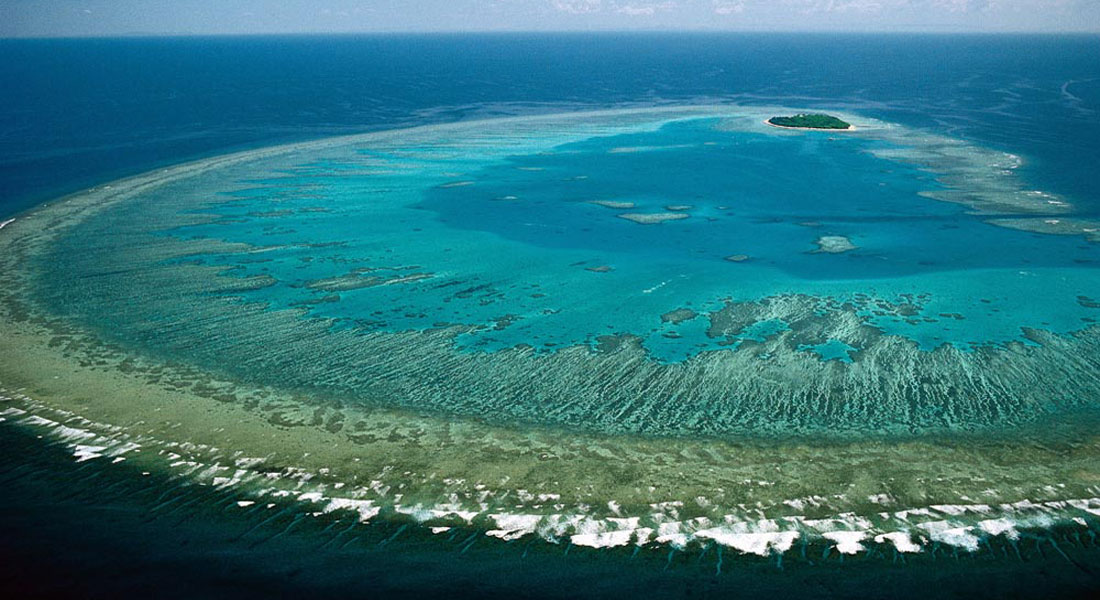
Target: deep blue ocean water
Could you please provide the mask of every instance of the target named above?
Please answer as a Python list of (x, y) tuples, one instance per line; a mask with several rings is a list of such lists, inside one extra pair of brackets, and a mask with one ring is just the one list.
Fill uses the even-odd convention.
[[(1100, 211), (1100, 39), (1094, 36), (965, 36), (605, 34), (596, 35), (373, 36), (0, 41), (0, 216), (0, 221), (49, 198), (158, 166), (239, 149), (362, 131), (497, 116), (668, 104), (731, 102), (846, 110), (1021, 155), (1023, 180), (1067, 198), (1086, 216)], [(139, 484), (92, 466), (73, 468), (67, 457), (41, 452), (32, 460), (0, 463), (0, 471), (19, 485), (2, 487), (0, 530), (22, 537), (42, 536), (25, 556), (4, 545), (4, 577), (34, 591), (26, 572), (48, 582), (41, 557), (63, 547), (58, 562), (102, 597), (137, 592), (156, 595), (164, 583), (184, 579), (188, 585), (168, 591), (183, 597), (259, 595), (301, 584), (304, 594), (386, 589), (391, 595), (434, 594), (568, 597), (598, 589), (610, 596), (635, 596), (647, 591), (671, 597), (705, 597), (738, 588), (735, 582), (688, 574), (655, 591), (645, 587), (674, 556), (645, 557), (644, 566), (623, 569), (593, 553), (573, 562), (528, 562), (518, 566), (491, 551), (419, 579), (414, 573), (440, 563), (439, 552), (421, 546), (389, 556), (379, 551), (390, 532), (371, 542), (371, 582), (356, 581), (359, 556), (317, 551), (310, 536), (286, 536), (287, 547), (224, 535), (221, 528), (255, 529), (212, 510), (195, 517), (186, 512), (148, 519), (142, 512), (161, 495), (155, 485), (141, 487), (149, 497), (122, 493)], [(829, 569), (792, 568), (790, 580), (754, 579), (752, 563), (739, 576), (769, 593), (861, 597), (921, 590), (908, 581), (943, 581), (943, 592), (968, 597), (1077, 592), (1095, 583), (1036, 542), (1026, 568), (969, 558), (902, 571), (872, 561), (838, 581)], [(1034, 255), (1040, 244), (1051, 267), (1090, 259), (1096, 251), (1078, 239), (1048, 239), (975, 223), (972, 232), (945, 232), (941, 270), (1011, 266)], [(483, 211), (453, 211), (454, 201), (475, 188), (438, 188), (420, 205), (454, 228), (482, 231), (528, 244), (598, 249), (608, 240), (575, 232), (579, 239), (559, 241), (511, 227), (531, 205), (486, 203)], [(636, 253), (703, 252), (724, 268), (730, 230), (711, 240), (685, 228), (660, 226), (664, 236), (617, 219), (601, 207), (581, 205), (592, 217), (637, 234)], [(803, 279), (835, 277), (803, 248), (758, 244), (743, 251)], [(904, 204), (885, 209), (896, 218), (875, 227), (883, 239), (905, 240), (907, 214), (924, 223), (940, 217), (953, 222), (959, 206), (927, 204), (922, 212)], [(898, 242), (888, 266), (873, 263), (860, 275), (874, 279), (930, 269)], [(793, 198), (788, 220), (852, 219), (846, 211)], [(516, 170), (491, 167), (477, 174), (495, 196), (512, 193)], [(621, 161), (643, 172), (661, 157), (644, 153), (616, 155), (595, 152), (581, 160)], [(568, 170), (575, 157), (524, 156), (520, 166)], [(1, 429), (3, 445), (31, 455), (37, 451), (24, 434)], [(730, 150), (731, 160), (767, 160), (770, 148)], [(862, 203), (873, 202), (875, 180), (845, 188)], [(113, 536), (116, 530), (149, 545), (141, 558)], [(852, 151), (844, 168), (876, 167), (876, 160)], [(833, 342), (817, 351), (825, 358), (845, 354)], [(647, 133), (621, 142), (645, 146)], [(222, 566), (210, 567), (210, 556), (227, 556)], [(28, 572), (17, 568), (27, 556), (35, 561)], [(71, 544), (76, 528), (85, 528), (79, 544)], [(55, 584), (70, 596), (81, 591)], [(90, 492), (101, 486), (116, 496)], [(665, 192), (694, 194), (690, 187)]]
[(0, 215), (11, 214), (43, 200), (152, 167), (241, 148), (383, 128), (480, 117), (626, 105), (718, 101), (852, 109), (891, 121), (922, 127), (1020, 153), (1030, 161), (1026, 174), (1035, 184), (1086, 202), (1100, 202), (1100, 183), (1091, 173), (1100, 162), (1100, 43), (1095, 36), (848, 35), (825, 34), (655, 34), (435, 35), (0, 40)]

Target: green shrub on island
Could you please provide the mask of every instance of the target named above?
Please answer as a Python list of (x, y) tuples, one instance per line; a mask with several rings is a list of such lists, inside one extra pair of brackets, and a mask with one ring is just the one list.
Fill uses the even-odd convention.
[(791, 127), (821, 129), (847, 129), (852, 128), (850, 124), (834, 116), (822, 114), (799, 114), (792, 116), (778, 116), (770, 118), (767, 122), (773, 125), (783, 127)]

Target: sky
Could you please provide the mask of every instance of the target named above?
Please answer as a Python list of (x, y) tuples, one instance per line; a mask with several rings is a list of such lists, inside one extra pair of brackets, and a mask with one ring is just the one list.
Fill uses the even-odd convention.
[(0, 37), (104, 36), (142, 34), (219, 34), (474, 31), (712, 30), (757, 31), (914, 31), (980, 32), (1028, 31), (1043, 32), (1100, 32), (1100, 0), (0, 0)]

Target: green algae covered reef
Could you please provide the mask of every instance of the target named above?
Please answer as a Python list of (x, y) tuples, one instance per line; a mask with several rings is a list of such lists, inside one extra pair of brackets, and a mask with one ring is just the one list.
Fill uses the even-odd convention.
[[(1016, 342), (928, 347), (876, 325), (875, 319), (917, 320), (934, 300), (924, 295), (774, 293), (699, 306), (674, 305), (652, 316), (657, 324), (700, 327), (715, 346), (681, 361), (656, 361), (633, 331), (608, 331), (589, 343), (547, 349), (518, 345), (489, 352), (463, 351), (459, 342), (487, 326), (443, 321), (424, 328), (382, 328), (372, 310), (354, 322), (313, 314), (317, 304), (338, 305), (357, 293), (446, 285), (456, 297), (491, 302), (502, 294), (481, 280), (390, 258), (387, 268), (363, 269), (336, 244), (256, 244), (191, 234), (196, 227), (240, 224), (219, 212), (239, 199), (219, 193), (262, 170), (286, 172), (307, 152), (312, 168), (337, 171), (332, 161), (348, 148), (390, 153), (420, 142), (437, 154), (497, 144), (583, 123), (585, 135), (717, 110), (694, 109), (465, 124), (333, 140), (211, 159), (113, 183), (51, 203), (6, 225), (0, 237), (0, 418), (67, 445), (75, 460), (113, 462), (178, 477), (231, 494), (245, 507), (294, 501), (308, 515), (412, 523), (437, 536), (466, 527), (491, 538), (593, 547), (722, 547), (755, 556), (781, 555), (810, 540), (834, 555), (918, 553), (941, 545), (975, 553), (1057, 524), (1079, 539), (1091, 539), (1100, 513), (1100, 328), (1090, 324), (1065, 334), (1029, 327)], [(293, 252), (298, 265), (332, 261), (343, 275), (292, 282), (278, 271), (249, 271), (280, 251)], [(973, 191), (959, 202), (1013, 204), (1019, 190), (1003, 183)], [(625, 271), (594, 261), (573, 276), (606, 279)], [(931, 149), (959, 147), (939, 140), (922, 148), (934, 160), (956, 165)], [(530, 315), (500, 314), (492, 326), (506, 329)], [(822, 347), (845, 347), (849, 360), (824, 360)], [(314, 301), (278, 303), (283, 286)], [(734, 265), (719, 257), (716, 264), (745, 273), (756, 261)], [(740, 126), (768, 130), (754, 112)], [(602, 214), (626, 205), (599, 205)]]

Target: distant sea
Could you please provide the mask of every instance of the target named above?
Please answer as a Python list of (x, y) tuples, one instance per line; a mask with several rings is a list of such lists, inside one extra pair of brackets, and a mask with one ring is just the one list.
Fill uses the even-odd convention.
[(1095, 36), (976, 35), (702, 34), (537, 34), (135, 38), (107, 39), (0, 40), (0, 205), (0, 215), (9, 215), (59, 195), (159, 166), (229, 151), (355, 132), (486, 117), (626, 106), (724, 102), (846, 109), (1023, 154), (1029, 160), (1026, 177), (1040, 187), (1100, 205), (1100, 179), (1091, 176), (1100, 160), (1100, 44)]

